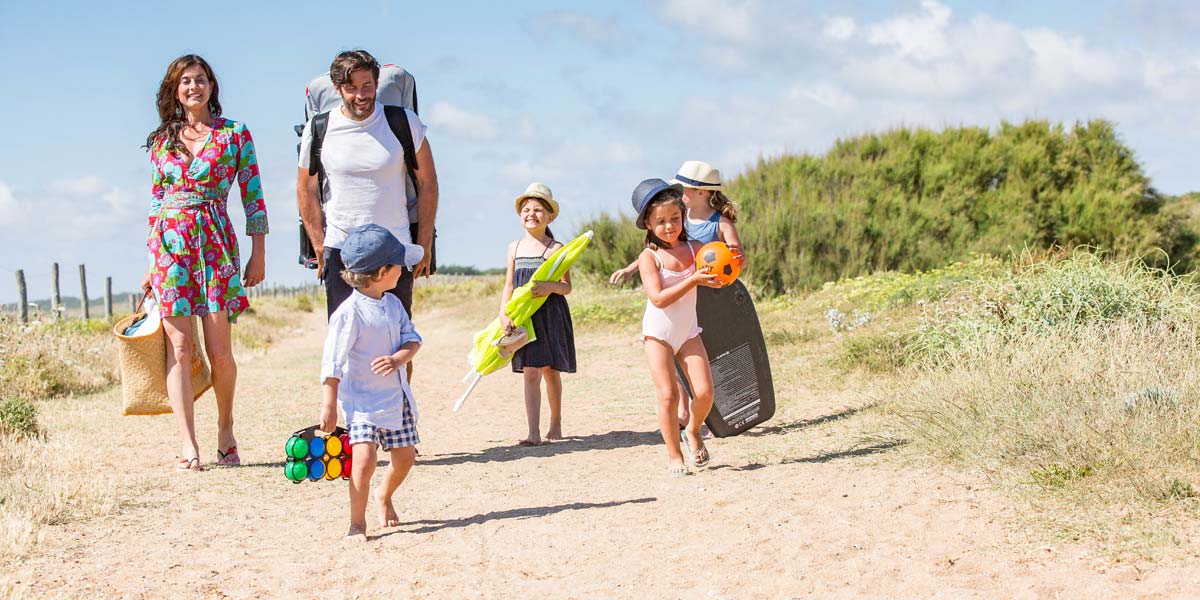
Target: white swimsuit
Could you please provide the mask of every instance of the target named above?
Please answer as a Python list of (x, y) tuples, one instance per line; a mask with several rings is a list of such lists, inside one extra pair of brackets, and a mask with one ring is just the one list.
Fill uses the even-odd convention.
[[(648, 299), (643, 319), (642, 340), (653, 338), (663, 341), (669, 345), (674, 353), (678, 353), (683, 343), (701, 334), (701, 329), (698, 325), (696, 310), (696, 288), (694, 287), (675, 302), (664, 308), (657, 308)], [(696, 268), (694, 263), (681, 272), (666, 269), (663, 262), (654, 252), (647, 248), (643, 251), (651, 251), (658, 266), (662, 290), (668, 288), (688, 278), (694, 273)], [(694, 252), (694, 248), (689, 241), (689, 246)]]

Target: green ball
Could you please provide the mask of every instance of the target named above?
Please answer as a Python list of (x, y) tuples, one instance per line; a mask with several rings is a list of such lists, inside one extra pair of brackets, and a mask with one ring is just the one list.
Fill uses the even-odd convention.
[(288, 456), (295, 459), (300, 459), (308, 455), (309, 447), (308, 442), (300, 436), (292, 436), (287, 442), (285, 446), (285, 451)]
[(306, 463), (302, 460), (297, 460), (289, 459), (285, 465), (285, 475), (290, 481), (299, 482), (307, 478), (308, 474), (308, 469)]

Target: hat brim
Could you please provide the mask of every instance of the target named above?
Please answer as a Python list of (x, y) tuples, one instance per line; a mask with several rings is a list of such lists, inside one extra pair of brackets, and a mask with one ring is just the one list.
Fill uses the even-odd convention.
[(382, 260), (367, 266), (356, 265), (356, 271), (363, 272), (371, 272), (388, 265), (396, 265), (411, 268), (420, 262), (424, 256), (424, 248), (416, 244), (408, 244), (401, 242), (395, 253), (386, 257)]
[(559, 205), (553, 198), (538, 194), (531, 193), (529, 194), (523, 194), (515, 199), (514, 204), (515, 211), (519, 214), (520, 212), (522, 203), (528, 199), (536, 199), (546, 203), (555, 217), (559, 214)]
[(679, 185), (685, 188), (694, 189), (712, 190), (717, 191), (724, 191), (725, 188), (723, 183), (711, 184), (689, 179), (683, 180), (678, 179), (679, 175), (675, 178), (670, 180), (670, 183)]
[(635, 224), (639, 229), (646, 230), (647, 228), (644, 221), (646, 211), (651, 199), (658, 194), (666, 190), (673, 189), (682, 192), (683, 186), (676, 182), (672, 182), (653, 188), (643, 196), (642, 205), (636, 220)]

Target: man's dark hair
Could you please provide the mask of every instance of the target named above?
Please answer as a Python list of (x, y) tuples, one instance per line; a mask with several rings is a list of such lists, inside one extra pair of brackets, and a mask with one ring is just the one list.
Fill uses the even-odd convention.
[(354, 71), (362, 69), (370, 69), (374, 82), (378, 82), (380, 70), (380, 65), (374, 57), (364, 50), (355, 50), (345, 51), (337, 55), (331, 64), (329, 73), (331, 80), (335, 87), (340, 87), (350, 82), (351, 75)]

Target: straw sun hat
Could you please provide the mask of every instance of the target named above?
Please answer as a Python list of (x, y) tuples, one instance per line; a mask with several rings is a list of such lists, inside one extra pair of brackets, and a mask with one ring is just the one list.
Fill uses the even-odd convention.
[(690, 160), (683, 163), (678, 170), (675, 177), (669, 183), (679, 184), (685, 187), (696, 189), (705, 189), (719, 191), (723, 191), (724, 187), (719, 170), (704, 162)]
[(535, 198), (544, 202), (549, 208), (552, 214), (552, 218), (556, 218), (559, 212), (559, 206), (553, 197), (551, 190), (545, 184), (538, 182), (533, 182), (528, 185), (524, 193), (519, 196), (515, 199), (515, 209), (519, 214), (523, 203), (526, 199)]

